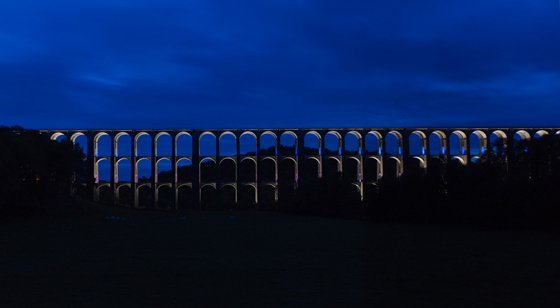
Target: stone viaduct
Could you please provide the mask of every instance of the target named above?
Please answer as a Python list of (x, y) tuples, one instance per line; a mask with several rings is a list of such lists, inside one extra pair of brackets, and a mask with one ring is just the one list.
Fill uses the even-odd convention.
[[(365, 186), (372, 184), (385, 175), (398, 177), (412, 168), (426, 168), (430, 157), (442, 155), (447, 161), (455, 159), (466, 165), (474, 161), (490, 147), (490, 137), (504, 141), (504, 148), (513, 148), (514, 139), (528, 139), (548, 134), (560, 134), (559, 128), (316, 128), (296, 129), (189, 129), (119, 130), (40, 130), (54, 140), (66, 137), (75, 142), (78, 137), (83, 136), (87, 139), (87, 168), (94, 171), (90, 178), (86, 179), (88, 191), (98, 200), (100, 188), (107, 186), (117, 196), (121, 187), (128, 186), (132, 190), (131, 203), (138, 207), (139, 191), (142, 186), (148, 186), (154, 198), (153, 203), (157, 205), (159, 188), (166, 186), (170, 187), (175, 196), (172, 207), (177, 209), (177, 198), (179, 189), (184, 186), (191, 187), (194, 205), (199, 205), (202, 188), (212, 186), (219, 193), (224, 186), (234, 187), (236, 202), (239, 189), (244, 186), (251, 186), (254, 190), (255, 196), (254, 201), (258, 202), (259, 190), (267, 186), (274, 187), (276, 202), (278, 197), (278, 165), (285, 160), (290, 160), (294, 163), (295, 186), (307, 162), (316, 166), (317, 178), (326, 173), (325, 165), (330, 160), (336, 162), (338, 171), (345, 172), (346, 161), (350, 160), (358, 168), (353, 180), (363, 199)], [(215, 181), (208, 182), (201, 179), (200, 172), (201, 162), (211, 160), (216, 163), (218, 176)], [(245, 159), (254, 162), (255, 177), (253, 181), (241, 181), (238, 176), (239, 166)], [(170, 181), (157, 181), (157, 163), (165, 159), (171, 161), (171, 171), (175, 179)], [(234, 181), (221, 181), (219, 176), (221, 163), (228, 159), (235, 163), (236, 175)], [(209, 156), (200, 156), (200, 139), (206, 135), (212, 135), (216, 142), (216, 154)], [(279, 138), (287, 133), (295, 138), (295, 151), (289, 154), (278, 153)], [(227, 135), (234, 136), (236, 145), (236, 155), (220, 155), (220, 140)], [(274, 162), (276, 176), (274, 180), (262, 180), (257, 176), (260, 166), (267, 160)], [(248, 134), (252, 136), (257, 150), (251, 155), (240, 154), (240, 138)], [(185, 159), (190, 161), (193, 173), (190, 179), (178, 180), (177, 175), (178, 162)], [(143, 160), (150, 161), (152, 177), (146, 182), (138, 182), (138, 163)], [(130, 182), (118, 182), (118, 163), (123, 160), (129, 160), (131, 168)], [(157, 154), (157, 141), (163, 135), (171, 136), (171, 155), (163, 156)], [(190, 136), (192, 151), (190, 155), (177, 155), (177, 140), (184, 135)], [(137, 156), (137, 139), (146, 135), (150, 137), (151, 155)], [(104, 160), (110, 161), (110, 181), (100, 181), (98, 175), (98, 163)], [(130, 155), (122, 156), (117, 152), (119, 139), (125, 135), (130, 136), (131, 144)], [(274, 137), (275, 149), (274, 153), (261, 151), (261, 140), (266, 134)], [(104, 136), (110, 137), (110, 155), (100, 156), (98, 140)], [(315, 136), (317, 151), (311, 154), (304, 151), (306, 145), (303, 139), (310, 134)], [(338, 139), (338, 151), (325, 151), (325, 139), (330, 133)], [(357, 139), (357, 149), (348, 152), (345, 143), (347, 136)], [(436, 146), (430, 144), (430, 139), (435, 140), (437, 135), (437, 153), (429, 151)], [(365, 138), (371, 138), (370, 149), (365, 149)], [(369, 162), (377, 167), (367, 170), (363, 166)], [(389, 150), (387, 140), (390, 136), (393, 145)], [(471, 149), (471, 144), (478, 144), (478, 148)], [(387, 168), (387, 161), (391, 161), (391, 169)], [(478, 142), (470, 142), (476, 137)], [(451, 143), (452, 135), (455, 141)]]

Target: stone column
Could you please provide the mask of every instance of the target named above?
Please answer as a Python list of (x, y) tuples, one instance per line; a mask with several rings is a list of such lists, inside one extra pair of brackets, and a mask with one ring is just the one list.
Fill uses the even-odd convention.
[(344, 135), (339, 132), (338, 133), (340, 134), (339, 147), (339, 151), (340, 167), (340, 171), (344, 174), (346, 168), (345, 167), (345, 160), (346, 156), (345, 151), (345, 135)]
[(380, 172), (382, 177), (385, 176), (384, 171), (384, 164), (386, 161), (386, 155), (387, 157), (386, 150), (387, 146), (386, 143), (388, 132), (387, 130), (383, 130), (381, 134), (381, 139), (382, 137), (381, 143), (381, 145), (382, 143), (380, 156), (381, 160), (381, 172)]
[(87, 136), (86, 165), (87, 170), (86, 176), (86, 180), (87, 196), (93, 200), (95, 195), (95, 182), (94, 173), (95, 165), (94, 144), (95, 132), (88, 132), (84, 134)]
[(305, 158), (305, 147), (304, 145), (305, 131), (298, 130), (296, 136), (297, 136), (296, 145), (296, 150), (297, 154), (296, 159), (297, 164), (296, 165), (296, 179), (297, 177), (296, 185), (301, 180), (300, 177), (304, 177), (305, 173), (305, 167), (306, 163)]
[(217, 204), (216, 207), (219, 208), (221, 207), (221, 181), (220, 170), (221, 166), (220, 161), (220, 152), (219, 148), (220, 140), (221, 135), (219, 135), (220, 131), (216, 131), (216, 154), (215, 152), (216, 158), (216, 195), (216, 200)]
[(192, 136), (192, 161), (193, 159), (192, 166), (192, 183), (193, 203), (194, 207), (201, 209), (200, 196), (200, 153), (199, 149), (200, 141), (199, 139), (201, 134), (197, 131), (193, 131)]
[(115, 133), (111, 132), (109, 136), (111, 140), (110, 147), (111, 147), (110, 158), (110, 172), (111, 176), (110, 183), (110, 189), (113, 194), (115, 198), (112, 203), (116, 204), (117, 202), (117, 190), (116, 186), (117, 182), (116, 175), (117, 177), (116, 166), (116, 146)]
[(322, 158), (325, 156), (324, 151), (325, 137), (326, 135), (324, 130), (320, 130), (322, 131), (318, 131), (319, 135), (319, 149), (320, 163), (321, 161), (319, 168), (319, 178), (321, 178), (323, 177), (325, 172), (325, 168), (326, 160)]
[(450, 149), (450, 138), (451, 140), (450, 130), (447, 130), (443, 132), (446, 136), (445, 143), (445, 151), (446, 163), (449, 163), (452, 157)]
[(156, 154), (157, 140), (156, 138), (157, 134), (153, 133), (150, 134), (151, 140), (151, 175), (152, 173), (151, 182), (151, 187), (153, 199), (151, 204), (152, 208), (157, 208), (157, 204), (158, 200), (157, 195), (157, 183), (156, 179), (157, 175), (157, 160)]
[(471, 154), (471, 145), (470, 138), (472, 134), (472, 131), (470, 130), (466, 130), (465, 132), (466, 136), (466, 140), (465, 153), (467, 159), (466, 164), (467, 165), (471, 164), (472, 155)]
[(432, 132), (428, 131), (424, 133), (426, 134), (425, 146), (425, 162), (426, 174), (428, 170), (428, 166), (431, 158), (432, 153), (430, 151), (430, 139), (431, 133)]
[[(256, 167), (255, 165), (256, 182), (255, 186), (256, 193), (258, 196), (258, 191), (261, 189), (259, 173), (259, 167), (261, 163), (261, 155), (260, 142), (262, 131), (255, 131), (257, 132), (252, 132), (255, 134), (256, 138), (256, 154), (255, 152), (256, 158)], [(259, 207), (258, 203), (257, 202), (257, 207)]]
[[(242, 133), (237, 132), (235, 135), (236, 139), (236, 163), (235, 178), (236, 186), (235, 195), (236, 193), (235, 200), (236, 204), (238, 203), (239, 191), (241, 189), (240, 185), (239, 176), (241, 159), (240, 154), (240, 138)], [(257, 175), (257, 164), (255, 164), (255, 171)]]
[(131, 167), (131, 189), (130, 202), (132, 207), (136, 207), (138, 206), (137, 189), (137, 183), (136, 185), (137, 178), (137, 174), (136, 151), (136, 133), (132, 133), (130, 134), (131, 140), (131, 155), (130, 159)]
[(401, 173), (403, 174), (408, 171), (410, 171), (410, 166), (411, 162), (409, 142), (410, 142), (410, 131), (408, 130), (404, 130), (400, 132), (402, 137), (401, 145), (402, 147), (401, 152), (402, 166)]
[(177, 182), (177, 158), (176, 160), (177, 152), (177, 144), (176, 140), (177, 134), (178, 133), (174, 132), (172, 134), (171, 132), (172, 148), (171, 159), (172, 167), (172, 171), (173, 177), (171, 182), (171, 186), (173, 194), (173, 198), (171, 207), (173, 210), (177, 210), (178, 197)]

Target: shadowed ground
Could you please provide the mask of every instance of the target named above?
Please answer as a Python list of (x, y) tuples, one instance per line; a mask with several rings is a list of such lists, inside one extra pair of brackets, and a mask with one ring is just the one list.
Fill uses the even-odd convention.
[[(271, 212), (144, 212), (87, 203), (88, 216), (37, 221), (3, 222), (0, 228), (0, 307), (34, 306), (39, 307), (154, 307), (162, 305), (172, 307), (379, 307), (407, 306), (426, 307), (510, 307), (514, 306), (555, 307), (560, 303), (560, 238), (555, 234), (505, 231), (491, 231), (376, 223), (368, 221), (299, 217)], [(106, 220), (107, 215), (123, 216), (131, 213), (134, 219), (122, 221)]]

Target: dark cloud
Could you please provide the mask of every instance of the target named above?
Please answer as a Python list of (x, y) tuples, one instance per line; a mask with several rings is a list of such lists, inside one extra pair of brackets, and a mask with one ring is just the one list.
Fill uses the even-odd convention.
[(92, 1), (88, 3), (56, 1), (20, 1), (0, 4), (0, 124), (37, 128), (294, 127), (502, 126), (556, 126), (560, 117), (560, 11), (557, 3), (542, 0), (496, 1), (344, 1), (284, 1), (273, 3), (258, 1)]

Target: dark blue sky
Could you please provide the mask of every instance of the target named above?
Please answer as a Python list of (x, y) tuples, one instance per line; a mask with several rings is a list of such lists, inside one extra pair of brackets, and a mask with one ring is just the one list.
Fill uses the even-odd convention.
[(29, 128), (115, 128), (364, 127), (457, 126), (560, 126), (560, 13), (558, 1), (531, 0), (315, 1), (141, 1), (98, 0), (94, 1), (22, 1), (0, 2), (0, 125), (19, 125)]

